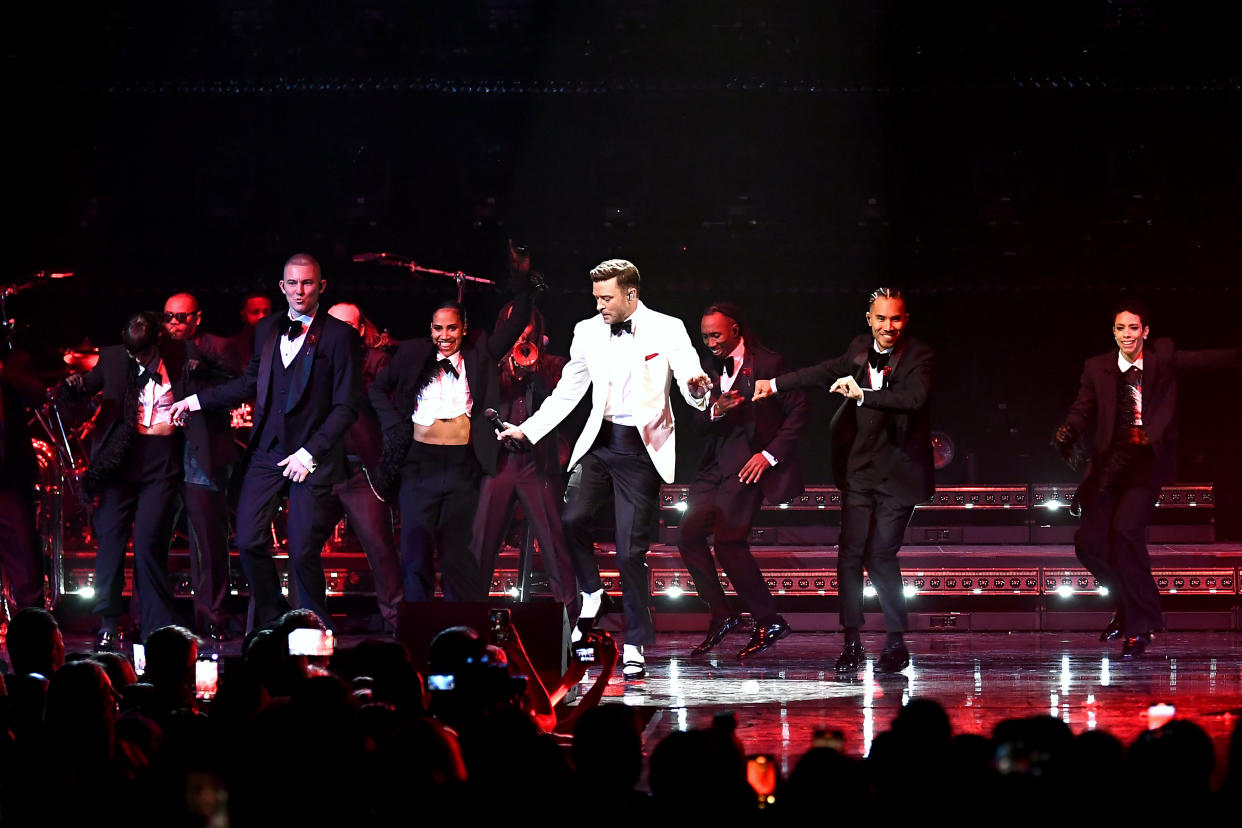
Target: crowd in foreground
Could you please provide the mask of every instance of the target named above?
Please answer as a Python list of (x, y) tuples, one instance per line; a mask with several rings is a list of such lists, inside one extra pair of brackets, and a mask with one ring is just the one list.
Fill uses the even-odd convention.
[(314, 613), (292, 611), (274, 628), (251, 635), (239, 663), (227, 665), (211, 700), (197, 698), (198, 639), (182, 627), (165, 627), (147, 636), (144, 674), (119, 652), (69, 655), (53, 615), (41, 609), (26, 609), (12, 618), (7, 643), (11, 668), (0, 687), (0, 825), (81, 824), (84, 820), (131, 825), (414, 825), (441, 819), (552, 820), (580, 817), (604, 824), (702, 819), (729, 825), (879, 815), (896, 817), (939, 814), (959, 822), (1047, 823), (1068, 807), (1077, 817), (1228, 810), (1242, 792), (1242, 726), (1234, 728), (1225, 773), (1217, 773), (1215, 747), (1201, 727), (1177, 718), (1125, 745), (1103, 730), (1074, 734), (1061, 720), (1046, 716), (1007, 720), (989, 736), (953, 733), (943, 707), (929, 699), (913, 698), (874, 740), (866, 759), (853, 758), (837, 734), (817, 733), (811, 749), (780, 779), (773, 763), (749, 762), (730, 716), (720, 716), (706, 729), (674, 732), (655, 745), (643, 745), (644, 720), (638, 708), (599, 702), (616, 666), (617, 648), (604, 634), (595, 635), (598, 674), (576, 704), (565, 703), (569, 687), (586, 686), (587, 665), (575, 662), (551, 691), (538, 678), (516, 633), (502, 645), (490, 645), (468, 627), (449, 628), (431, 642), (428, 675), (419, 674), (402, 643), (369, 640), (326, 657), (292, 655), (289, 632), (320, 629)]

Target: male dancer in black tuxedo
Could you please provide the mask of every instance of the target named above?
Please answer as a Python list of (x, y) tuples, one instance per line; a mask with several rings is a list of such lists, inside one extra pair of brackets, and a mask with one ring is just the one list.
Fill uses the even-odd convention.
[(842, 493), (842, 520), (838, 552), (838, 585), (845, 645), (835, 667), (838, 672), (851, 673), (863, 664), (865, 653), (860, 638), (864, 565), (876, 589), (885, 618), (887, 640), (876, 668), (882, 672), (897, 672), (909, 665), (909, 653), (903, 639), (908, 620), (897, 554), (915, 505), (928, 499), (934, 490), (929, 408), (933, 369), (933, 352), (927, 344), (904, 335), (909, 313), (900, 290), (881, 287), (871, 294), (866, 316), (871, 332), (857, 337), (840, 357), (769, 380), (757, 380), (755, 400), (800, 388), (829, 386), (829, 391), (847, 397), (831, 422), (831, 456), (835, 480)]
[(1237, 367), (1239, 350), (1178, 351), (1168, 337), (1149, 342), (1150, 314), (1140, 302), (1131, 300), (1121, 303), (1113, 315), (1112, 331), (1118, 349), (1086, 360), (1078, 394), (1054, 439), (1068, 460), (1080, 438), (1091, 434), (1091, 459), (1076, 498), (1082, 509), (1081, 525), (1075, 534), (1075, 552), (1080, 561), (1115, 598), (1117, 611), (1100, 640), (1124, 637), (1123, 659), (1139, 658), (1151, 643), (1153, 632), (1164, 628), (1159, 592), (1152, 577), (1146, 532), (1161, 486), (1175, 477), (1179, 432), (1176, 420), (1179, 373), (1192, 370), (1209, 371)]
[[(240, 455), (232, 433), (229, 412), (218, 410), (190, 419), (185, 432), (184, 477), (181, 493), (188, 524), (190, 564), (194, 595), (194, 625), (197, 631), (214, 640), (228, 640), (229, 635), (224, 603), (229, 587), (228, 503), (226, 491), (231, 469)], [(238, 376), (226, 347), (226, 341), (201, 329), (202, 315), (197, 298), (187, 292), (168, 297), (164, 306), (163, 321), (166, 338), (192, 343), (201, 355), (226, 372), (215, 377), (203, 388)]]
[(597, 511), (613, 496), (616, 516), (616, 553), (622, 584), (627, 639), (623, 646), (623, 677), (638, 678), (645, 675), (645, 647), (656, 639), (650, 608), (649, 571), (646, 562), (651, 527), (658, 507), (660, 479), (672, 483), (676, 460), (675, 424), (669, 395), (674, 381), (690, 406), (705, 411), (710, 384), (681, 320), (647, 308), (638, 297), (641, 279), (637, 267), (627, 260), (615, 259), (603, 262), (590, 272), (598, 314), (576, 324), (568, 362), (559, 383), (539, 409), (519, 427), (508, 428), (499, 436), (538, 443), (573, 411), (589, 386), (592, 390), (592, 408), (570, 458), (571, 474), (563, 523), (583, 595), (577, 633), (590, 626), (606, 606), (591, 536), (591, 524)]
[(688, 507), (680, 526), (678, 548), (702, 599), (708, 603), (712, 617), (706, 637), (692, 652), (699, 655), (716, 647), (741, 621), (722, 590), (706, 538), (714, 534), (715, 555), (756, 624), (750, 642), (738, 653), (740, 659), (762, 652), (790, 633), (789, 624), (778, 613), (762, 572), (750, 552), (748, 535), (765, 497), (774, 504), (790, 500), (802, 491), (802, 475), (795, 444), (811, 413), (804, 391), (793, 391), (751, 404), (756, 377), (772, 377), (786, 372), (784, 357), (760, 345), (755, 337), (746, 335), (741, 309), (723, 301), (709, 306), (701, 317), (700, 336), (712, 355), (702, 363), (714, 387), (708, 414), (708, 439), (689, 493)]
[(480, 475), (495, 474), (500, 446), (483, 412), (498, 405), (500, 361), (518, 338), (530, 317), (533, 289), (528, 275), (510, 280), (517, 289), (513, 313), (490, 334), (467, 340), (468, 322), (464, 308), (455, 301), (445, 301), (432, 312), (430, 338), (403, 341), (387, 367), (380, 371), (367, 393), (384, 429), (386, 466), (399, 466), (400, 482), (401, 545), (400, 554), (406, 602), (429, 601), (435, 596), (434, 564), (438, 551), (444, 597), (450, 601), (487, 601), (488, 585), (470, 551), (472, 524), (478, 502)]
[(201, 375), (214, 378), (218, 369), (190, 343), (161, 336), (160, 316), (148, 311), (131, 316), (122, 332), (123, 345), (102, 348), (98, 362), (88, 374), (69, 377), (65, 385), (83, 394), (102, 392), (102, 401), (95, 421), (89, 468), (84, 481), (87, 491), (100, 495), (93, 522), (98, 542), (95, 582), (96, 600), (94, 611), (102, 618), (95, 649), (114, 650), (119, 644), (117, 622), (121, 612), (125, 548), (133, 533), (135, 594), (140, 596), (141, 629), (148, 633), (173, 623), (173, 594), (167, 570), (167, 556), (172, 534), (175, 500), (182, 479), (183, 441), (171, 419), (174, 397), (190, 393)]
[[(496, 473), (483, 478), (473, 526), (472, 553), (486, 582), (490, 583), (498, 553), (517, 506), (520, 502), (527, 522), (533, 528), (553, 596), (564, 604), (570, 618), (577, 618), (580, 608), (579, 594), (561, 520), (562, 496), (564, 485), (559, 439), (547, 439), (525, 451), (503, 451), (498, 458)], [(566, 359), (546, 352), (543, 315), (536, 308), (517, 342), (502, 361), (497, 412), (502, 421), (519, 425), (540, 406), (559, 381)], [(512, 302), (500, 310), (497, 327), (512, 315), (514, 308)], [(535, 361), (528, 364), (523, 354), (534, 356)]]
[[(391, 354), (383, 350), (366, 346), (363, 342), (362, 385), (364, 393), (359, 402), (357, 418), (344, 436), (348, 474), (347, 478), (332, 488), (366, 556), (373, 575), (378, 608), (382, 619), (390, 630), (396, 630), (399, 604), (403, 596), (400, 563), (394, 537), (392, 510), (379, 494), (383, 441), (383, 436), (376, 413), (365, 395), (375, 377), (391, 360)], [(351, 303), (339, 303), (328, 309), (329, 315), (346, 323), (362, 336), (366, 321), (359, 307)]]
[(355, 419), (360, 391), (359, 338), (349, 326), (321, 311), (320, 298), (326, 284), (316, 259), (302, 252), (287, 260), (279, 286), (288, 303), (288, 311), (263, 319), (256, 329), (256, 349), (244, 375), (175, 403), (173, 420), (180, 423), (192, 411), (230, 410), (246, 400), (255, 400), (254, 424), (244, 458), (245, 472), (239, 496), (236, 541), (253, 599), (255, 627), (271, 626), (287, 610), (272, 555), (270, 525), (282, 496), (287, 492), (289, 500), (288, 542), (290, 567), (299, 606), (314, 611), (329, 629), (335, 628), (326, 606), (326, 583), (320, 559), (323, 545), (331, 531), (332, 486), (344, 478), (346, 469), (343, 435)]

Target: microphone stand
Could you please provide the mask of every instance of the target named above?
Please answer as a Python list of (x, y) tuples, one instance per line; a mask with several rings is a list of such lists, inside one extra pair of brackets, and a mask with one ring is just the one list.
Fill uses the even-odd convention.
[(383, 265), (405, 269), (412, 273), (426, 273), (452, 278), (457, 283), (457, 299), (459, 303), (463, 301), (465, 285), (468, 282), (484, 285), (496, 285), (495, 281), (481, 277), (473, 276), (466, 274), (460, 270), (451, 272), (419, 265), (413, 260), (390, 253), (384, 252), (355, 254), (351, 260), (356, 263), (365, 263), (372, 262)]

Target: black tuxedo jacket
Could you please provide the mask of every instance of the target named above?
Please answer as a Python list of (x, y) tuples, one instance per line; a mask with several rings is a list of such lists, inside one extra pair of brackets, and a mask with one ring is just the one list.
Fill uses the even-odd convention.
[(291, 452), (305, 447), (317, 465), (312, 481), (337, 482), (346, 474), (343, 436), (355, 419), (361, 393), (360, 340), (353, 328), (327, 314), (322, 305), (314, 317), (301, 347), (290, 366), (293, 372), (289, 393), (284, 400), (270, 399), (273, 360), (279, 360), (278, 341), (288, 317), (286, 311), (264, 318), (256, 328), (255, 340), (257, 347), (244, 374), (227, 383), (199, 392), (199, 402), (204, 410), (229, 410), (252, 398), (255, 405), (247, 460), (269, 416), (284, 417), (286, 448)]
[[(760, 345), (746, 342), (744, 356), (731, 389), (740, 393), (745, 401), (716, 421), (710, 420), (710, 410), (697, 414), (700, 422), (707, 423), (708, 441), (699, 463), (700, 468), (714, 457), (723, 473), (735, 476), (756, 452), (768, 451), (779, 462), (764, 473), (758, 484), (765, 498), (772, 504), (790, 501), (804, 488), (801, 467), (797, 453), (797, 442), (810, 416), (810, 406), (804, 392), (795, 390), (761, 400), (752, 402), (755, 380), (774, 377), (785, 372), (785, 360), (781, 355)], [(712, 356), (703, 358), (702, 365), (714, 384), (709, 401), (714, 404), (721, 396), (721, 372)]]
[[(1142, 421), (1155, 453), (1152, 475), (1153, 485), (1160, 486), (1175, 478), (1179, 430), (1176, 417), (1179, 375), (1183, 371), (1237, 368), (1240, 351), (1233, 349), (1190, 351), (1177, 351), (1171, 338), (1160, 338), (1145, 344), (1143, 351), (1142, 398)], [(1088, 472), (1102, 462), (1112, 444), (1117, 416), (1117, 388), (1119, 379), (1118, 352), (1114, 350), (1085, 360), (1079, 391), (1065, 421), (1078, 436), (1094, 431), (1091, 442), (1092, 460)]]
[[(470, 440), (476, 457), (485, 473), (495, 475), (500, 446), (493, 429), (482, 413), (488, 408), (496, 408), (499, 397), (499, 362), (517, 340), (530, 320), (532, 296), (531, 290), (524, 290), (515, 297), (513, 311), (491, 334), (474, 337), (463, 344), (461, 351), (472, 401)], [(379, 417), (385, 436), (385, 455), (390, 456), (404, 453), (392, 450), (394, 445), (403, 444), (407, 446), (412, 434), (411, 418), (416, 407), (424, 371), (435, 350), (430, 337), (402, 342), (390, 363), (377, 375), (368, 392), (369, 399)]]
[[(932, 454), (929, 403), (931, 393), (934, 359), (931, 347), (918, 340), (903, 336), (890, 359), (888, 376), (882, 389), (865, 391), (862, 406), (882, 412), (886, 441), (893, 448), (890, 468), (885, 470), (893, 492), (904, 505), (915, 505), (930, 498), (934, 491), (934, 467)], [(840, 377), (852, 376), (864, 390), (869, 388), (868, 352), (873, 348), (874, 337), (869, 333), (856, 337), (842, 356), (776, 378), (778, 396), (790, 390), (808, 387), (828, 387)], [(850, 452), (858, 432), (857, 411), (860, 405), (846, 399), (833, 417), (830, 428), (832, 465), (836, 485), (844, 491), (850, 487), (847, 471)]]

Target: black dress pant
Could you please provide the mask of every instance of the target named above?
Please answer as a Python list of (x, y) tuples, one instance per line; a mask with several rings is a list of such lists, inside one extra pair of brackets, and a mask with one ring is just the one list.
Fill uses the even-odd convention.
[(186, 482), (182, 486), (181, 493), (186, 512), (189, 538), (189, 557), (194, 596), (194, 626), (201, 632), (209, 625), (222, 625), (227, 620), (223, 605), (230, 586), (228, 532), (228, 503), (223, 479), (227, 479), (227, 475), (221, 475), (222, 480), (213, 486)]
[(600, 508), (613, 494), (616, 522), (616, 558), (622, 584), (627, 644), (642, 645), (654, 643), (655, 637), (653, 620), (651, 616), (649, 572), (646, 561), (652, 526), (658, 506), (660, 477), (636, 428), (617, 426), (605, 421), (594, 446), (582, 459), (572, 474), (567, 490), (567, 501), (562, 522), (579, 583), (583, 592), (593, 592), (603, 587), (594, 553), (590, 524)]
[(495, 567), (496, 558), (514, 514), (516, 506), (520, 502), (527, 521), (533, 528), (554, 598), (566, 606), (569, 617), (576, 618), (582, 606), (561, 518), (563, 488), (559, 473), (548, 476), (540, 474), (531, 455), (503, 453), (500, 458), (496, 475), (483, 478), (473, 526), (472, 554), (486, 585), (490, 583)]
[(332, 484), (326, 480), (321, 482), (312, 474), (303, 483), (293, 483), (282, 475), (283, 469), (276, 465), (288, 455), (279, 447), (263, 451), (255, 451), (250, 458), (240, 490), (237, 514), (237, 543), (243, 569), (250, 586), (256, 627), (270, 627), (290, 607), (282, 595), (280, 581), (273, 557), (272, 521), (284, 495), (288, 494), (288, 520), (287, 533), (290, 577), (299, 607), (314, 611), (329, 629), (335, 628), (326, 606), (326, 582), (321, 561), (322, 549), (334, 526)]
[(903, 505), (881, 484), (872, 489), (849, 489), (842, 492), (841, 531), (838, 552), (838, 590), (842, 626), (848, 630), (857, 630), (863, 626), (863, 568), (867, 571), (876, 590), (884, 616), (886, 631), (890, 633), (903, 633), (907, 627), (907, 614), (901, 574), (897, 556), (914, 509), (913, 505)]
[(733, 615), (733, 610), (720, 584), (708, 539), (709, 534), (714, 536), (715, 557), (730, 579), (743, 605), (760, 625), (769, 623), (777, 617), (775, 603), (762, 572), (750, 551), (748, 539), (752, 524), (761, 507), (763, 498), (758, 484), (742, 484), (735, 474), (723, 474), (715, 461), (699, 470), (691, 484), (687, 509), (680, 525), (678, 549), (695, 583), (698, 594), (710, 606), (713, 624)]
[(157, 629), (174, 623), (173, 594), (167, 564), (181, 470), (179, 437), (138, 436), (130, 449), (121, 475), (103, 485), (93, 520), (97, 540), (94, 612), (102, 617), (102, 629), (115, 630), (117, 619), (123, 612), (124, 562), (126, 547), (132, 535), (134, 563), (134, 598), (141, 596), (139, 617), (144, 636)]
[(449, 601), (487, 601), (488, 588), (471, 553), (472, 524), (478, 502), (481, 471), (471, 445), (450, 446), (426, 444), (415, 441), (411, 446), (402, 469), (399, 502), (401, 518), (401, 567), (403, 572), (405, 600), (412, 602), (432, 600), (435, 590), (434, 566), (438, 551), (444, 598)]
[(372, 488), (366, 472), (359, 465), (347, 480), (333, 487), (333, 491), (366, 556), (373, 576), (379, 612), (385, 623), (396, 630), (398, 606), (403, 596), (400, 563), (395, 541), (392, 512), (387, 503), (381, 500)]
[(0, 486), (0, 565), (3, 569), (2, 575), (17, 608), (42, 607), (44, 603), (44, 582), (41, 544), (36, 528), (36, 507), (33, 491)]
[(1080, 494), (1082, 518), (1074, 539), (1076, 555), (1082, 564), (1114, 595), (1124, 635), (1134, 635), (1163, 629), (1164, 625), (1159, 592), (1152, 575), (1146, 535), (1158, 491), (1154, 485), (1147, 482), (1122, 488), (1118, 491), (1103, 491), (1085, 484)]

